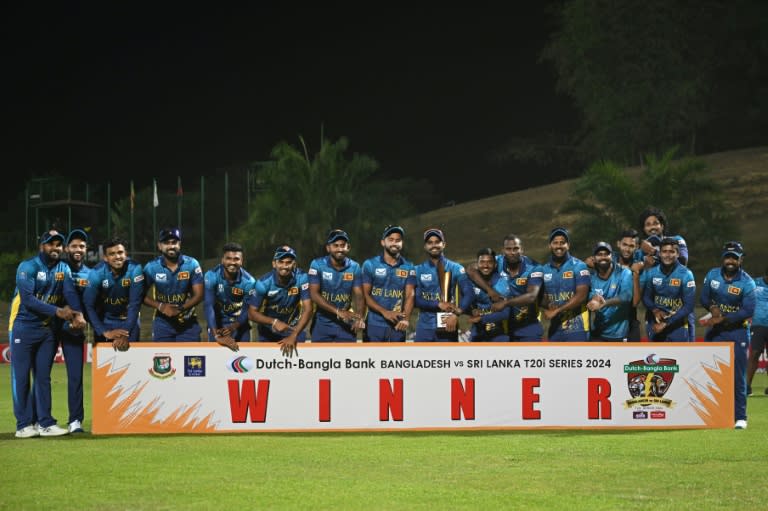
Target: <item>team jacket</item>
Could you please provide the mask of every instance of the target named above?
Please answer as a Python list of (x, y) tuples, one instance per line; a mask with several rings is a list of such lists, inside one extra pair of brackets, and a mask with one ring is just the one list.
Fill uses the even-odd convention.
[(56, 309), (66, 303), (74, 310), (82, 311), (81, 303), (78, 295), (72, 284), (70, 268), (65, 261), (59, 261), (49, 267), (45, 262), (43, 253), (36, 256), (24, 261), (18, 266), (16, 274), (16, 287), (12, 301), (9, 322), (11, 329), (17, 326), (29, 328), (52, 326), (52, 319), (55, 318)]
[[(179, 255), (179, 262), (175, 271), (171, 271), (165, 264), (163, 256), (159, 256), (146, 264), (143, 271), (147, 289), (154, 285), (154, 293), (153, 297), (156, 301), (173, 304), (182, 304), (192, 295), (192, 286), (196, 284), (204, 284), (202, 268), (196, 259), (185, 255)], [(164, 320), (177, 329), (186, 328), (197, 321), (195, 308), (173, 318), (169, 318), (156, 312), (153, 318)]]
[(247, 300), (255, 293), (256, 279), (241, 267), (234, 282), (230, 282), (225, 276), (224, 266), (220, 264), (204, 274), (204, 285), (205, 291), (203, 308), (207, 323), (209, 329), (223, 328), (236, 322), (242, 326), (246, 324), (248, 320)]
[(703, 307), (709, 309), (712, 305), (717, 306), (725, 318), (723, 322), (712, 327), (713, 333), (748, 327), (748, 320), (755, 313), (755, 281), (744, 271), (740, 268), (731, 282), (726, 280), (721, 267), (711, 269), (706, 275), (702, 287), (700, 302)]
[[(549, 303), (559, 306), (565, 303), (574, 296), (577, 286), (582, 285), (590, 286), (591, 280), (589, 269), (583, 261), (568, 254), (563, 264), (558, 268), (553, 265), (551, 260), (545, 264), (541, 266), (542, 278), (542, 286), (545, 300)], [(589, 318), (586, 302), (577, 309), (567, 311), (552, 319), (559, 324), (554, 331), (573, 332), (589, 332)]]
[(109, 266), (105, 264), (94, 268), (89, 272), (88, 285), (84, 293), (84, 304), (90, 321), (97, 335), (103, 335), (105, 331), (120, 328), (130, 332), (137, 322), (144, 294), (144, 278), (141, 265), (131, 260), (127, 260), (120, 273), (116, 277)]
[[(371, 285), (371, 297), (384, 308), (391, 311), (401, 312), (404, 306), (406, 285), (416, 285), (416, 273), (414, 265), (403, 257), (399, 257), (397, 264), (391, 266), (385, 262), (381, 254), (364, 261), (362, 268), (362, 283)], [(391, 326), (380, 313), (369, 309), (367, 316), (367, 324), (376, 326), (385, 327)]]

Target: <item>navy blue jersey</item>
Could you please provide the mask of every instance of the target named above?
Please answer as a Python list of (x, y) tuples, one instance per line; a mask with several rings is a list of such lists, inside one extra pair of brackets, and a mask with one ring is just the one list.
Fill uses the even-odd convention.
[[(441, 299), (441, 291), (437, 266), (429, 259), (416, 266), (416, 277), (417, 281), (415, 293), (415, 306), (420, 309), (417, 328), (436, 330), (437, 325), (436, 315), (439, 310), (438, 304)], [(462, 265), (458, 263), (441, 256), (445, 272), (451, 274), (448, 289), (448, 301), (458, 305), (463, 311), (468, 312), (474, 299), (473, 286)]]
[(247, 324), (248, 318), (246, 301), (255, 294), (256, 279), (241, 267), (235, 280), (231, 283), (225, 276), (224, 266), (220, 264), (204, 274), (205, 293), (204, 300), (204, 312), (209, 330), (222, 328), (237, 322), (241, 327)]
[(611, 339), (623, 339), (627, 337), (629, 330), (629, 323), (633, 311), (632, 304), (634, 290), (633, 285), (632, 273), (629, 269), (614, 264), (613, 269), (607, 279), (602, 279), (595, 270), (591, 277), (591, 284), (590, 299), (599, 294), (606, 300), (618, 297), (621, 301), (620, 305), (606, 306), (594, 313), (592, 334), (597, 337)]
[[(146, 264), (143, 271), (147, 289), (154, 285), (153, 297), (157, 302), (181, 305), (192, 295), (192, 286), (196, 284), (204, 284), (202, 268), (196, 259), (185, 255), (179, 255), (178, 264), (176, 270), (172, 271), (166, 266), (164, 258), (159, 256)], [(171, 324), (177, 329), (183, 329), (196, 322), (195, 307), (171, 319), (155, 311), (155, 319), (161, 319)]]
[[(541, 287), (543, 282), (543, 274), (539, 264), (526, 256), (522, 257), (518, 272), (514, 275), (510, 274), (507, 268), (501, 265), (504, 261), (503, 256), (497, 256), (497, 260), (498, 268), (505, 268), (499, 271), (500, 275), (508, 277), (508, 298), (515, 297), (525, 294), (529, 286), (537, 286)], [(539, 314), (537, 300), (533, 303), (528, 305), (510, 307), (510, 329), (516, 329), (539, 321)]]
[(16, 274), (16, 287), (11, 304), (11, 312), (9, 322), (12, 331), (14, 323), (27, 328), (52, 326), (52, 320), (55, 316), (57, 308), (68, 304), (73, 310), (82, 311), (79, 297), (72, 283), (70, 269), (67, 263), (60, 260), (50, 267), (45, 264), (42, 253), (19, 264)]
[[(88, 286), (89, 280), (89, 275), (92, 270), (82, 263), (79, 267), (71, 261), (66, 261), (70, 269), (73, 286), (79, 297), (83, 308), (83, 312), (86, 320), (89, 320), (88, 313), (83, 303), (84, 293)], [(60, 325), (63, 329), (64, 332), (80, 337), (84, 336), (84, 330), (70, 330), (70, 322), (66, 322)]]
[[(362, 268), (362, 283), (371, 285), (371, 296), (373, 300), (387, 310), (398, 312), (402, 312), (405, 300), (405, 290), (407, 285), (416, 286), (416, 273), (414, 265), (401, 256), (393, 267), (385, 262), (382, 254), (364, 261)], [(373, 310), (368, 310), (367, 323), (374, 326), (386, 327), (391, 326), (381, 314)]]
[(731, 330), (737, 328), (748, 328), (748, 319), (752, 317), (755, 311), (755, 292), (756, 284), (749, 274), (740, 268), (731, 281), (727, 280), (723, 273), (722, 268), (718, 267), (710, 270), (705, 277), (700, 298), (701, 305), (708, 310), (713, 306), (717, 306), (725, 319), (722, 323), (713, 326), (712, 330), (716, 332), (722, 330)]
[[(575, 294), (577, 286), (585, 285), (589, 288), (591, 281), (591, 276), (587, 265), (578, 258), (568, 255), (563, 263), (558, 268), (550, 261), (540, 267), (542, 274), (542, 287), (545, 301), (556, 306), (561, 306), (570, 300)], [(589, 314), (585, 303), (576, 309), (568, 310), (553, 318), (550, 328), (550, 337), (558, 332), (568, 333), (589, 332)]]
[(667, 328), (676, 328), (687, 324), (687, 317), (693, 310), (695, 303), (695, 282), (692, 272), (680, 263), (675, 262), (672, 270), (668, 275), (663, 272), (661, 265), (657, 265), (644, 272), (643, 302), (647, 310), (658, 309), (672, 315), (665, 321), (671, 326)]
[[(315, 258), (311, 263), (308, 273), (309, 285), (320, 285), (320, 293), (326, 301), (341, 310), (352, 310), (353, 287), (361, 288), (362, 282), (362, 269), (358, 263), (346, 257), (343, 268), (337, 269), (332, 266), (330, 256)], [(336, 315), (318, 308), (315, 320), (329, 327), (337, 326)]]
[(90, 321), (97, 335), (102, 336), (106, 330), (123, 329), (130, 332), (137, 324), (144, 293), (144, 278), (141, 265), (131, 260), (127, 260), (118, 275), (114, 275), (110, 266), (106, 264), (95, 267), (89, 273), (88, 284), (84, 294), (84, 305), (88, 313)]
[[(492, 301), (487, 293), (479, 287), (473, 285), (474, 299), (471, 306), (473, 314), (478, 313), (481, 317), (480, 321), (476, 324), (472, 324), (472, 341), (483, 341), (493, 339), (501, 336), (508, 335), (508, 327), (509, 309), (507, 308), (497, 312), (491, 312)], [(506, 274), (501, 274), (498, 272), (493, 272), (487, 284), (502, 296), (509, 296), (509, 280)]]
[[(280, 285), (277, 273), (273, 270), (263, 275), (256, 281), (253, 295), (248, 300), (249, 306), (253, 306), (267, 316), (278, 319), (292, 327), (296, 326), (303, 314), (309, 314), (312, 312), (302, 310), (302, 301), (310, 299), (308, 275), (300, 270), (295, 270), (293, 276), (285, 286)], [(270, 327), (265, 325), (257, 325), (262, 339), (269, 335)]]

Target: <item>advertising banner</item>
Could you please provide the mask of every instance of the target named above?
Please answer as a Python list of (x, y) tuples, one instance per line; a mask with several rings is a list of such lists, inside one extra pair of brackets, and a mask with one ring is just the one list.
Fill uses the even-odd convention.
[(624, 428), (647, 429), (700, 428), (733, 428), (733, 345), (726, 343), (411, 343), (303, 344), (294, 358), (283, 357), (275, 344), (243, 343), (238, 353), (213, 343), (133, 343), (128, 352), (115, 352), (108, 343), (94, 348), (93, 375), (93, 434), (180, 433), (213, 433), (291, 431), (431, 430), (567, 428)]

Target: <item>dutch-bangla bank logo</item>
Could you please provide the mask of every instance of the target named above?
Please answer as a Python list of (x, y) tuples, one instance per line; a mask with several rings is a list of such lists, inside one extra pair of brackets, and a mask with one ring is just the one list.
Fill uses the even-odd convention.
[(641, 409), (673, 408), (674, 404), (672, 400), (664, 397), (672, 384), (675, 374), (679, 372), (679, 366), (674, 358), (662, 358), (653, 353), (640, 360), (631, 361), (623, 367), (627, 377), (628, 389), (632, 398), (625, 402), (626, 408)]
[(255, 368), (255, 364), (254, 360), (248, 357), (244, 356), (236, 356), (226, 362), (226, 367), (228, 371), (235, 373), (247, 373)]

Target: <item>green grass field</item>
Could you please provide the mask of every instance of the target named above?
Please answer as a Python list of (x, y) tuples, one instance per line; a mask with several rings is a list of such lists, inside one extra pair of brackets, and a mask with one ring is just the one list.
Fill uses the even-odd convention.
[[(613, 509), (768, 509), (768, 499), (759, 490), (768, 436), (768, 397), (762, 393), (768, 379), (764, 373), (755, 376), (755, 395), (748, 400), (749, 428), (745, 430), (639, 431), (550, 431), (399, 433), (190, 435), (101, 437), (85, 434), (55, 438), (15, 439), (8, 364), (0, 365), (2, 421), (0, 429), (0, 454), (4, 470), (0, 494), (0, 509), (114, 510), (235, 509)], [(62, 424), (66, 421), (66, 377), (64, 368), (57, 364), (53, 371), (54, 414)], [(85, 428), (90, 429), (90, 409), (87, 398)], [(90, 373), (86, 377), (86, 396), (90, 396)]]

